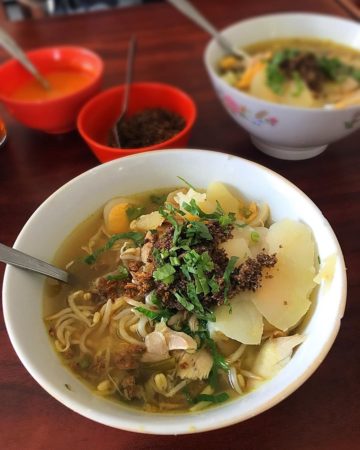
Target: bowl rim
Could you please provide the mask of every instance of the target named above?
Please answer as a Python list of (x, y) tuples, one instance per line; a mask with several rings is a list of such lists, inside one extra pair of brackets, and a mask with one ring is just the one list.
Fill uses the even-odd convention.
[[(339, 330), (345, 307), (346, 302), (347, 282), (345, 265), (341, 248), (332, 227), (324, 217), (326, 226), (335, 245), (341, 268), (340, 272), (341, 282), (341, 292), (333, 319), (333, 325), (319, 351), (311, 360), (311, 364), (304, 368), (303, 372), (284, 388), (267, 402), (263, 402), (259, 407), (253, 407), (239, 418), (235, 413), (224, 419), (219, 416), (217, 422), (209, 421), (194, 429), (190, 424), (192, 416), (196, 418), (196, 414), (192, 413), (186, 414), (189, 419), (186, 423), (177, 425), (175, 432), (162, 424), (159, 414), (147, 413), (152, 429), (143, 430), (136, 424), (136, 420), (131, 420), (122, 421), (120, 412), (115, 424), (107, 415), (99, 413), (96, 409), (89, 409), (74, 398), (70, 400), (66, 395), (48, 382), (48, 377), (43, 375), (42, 368), (33, 365), (28, 355), (22, 353), (21, 344), (18, 340), (9, 316), (9, 307), (11, 303), (9, 291), (9, 284), (17, 269), (7, 265), (4, 273), (3, 292), (3, 308), (5, 324), (10, 340), (17, 355), (24, 366), (34, 379), (52, 396), (67, 407), (83, 416), (102, 424), (128, 431), (150, 434), (165, 435), (198, 433), (222, 428), (242, 422), (271, 408), (286, 398), (302, 385), (315, 371), (320, 365), (332, 346)], [(93, 176), (99, 171), (106, 171), (106, 167), (124, 164), (124, 157), (93, 167), (72, 179), (59, 188), (44, 201), (33, 213), (20, 232), (14, 244), (14, 248), (21, 250), (21, 241), (33, 219), (42, 209), (47, 207), (57, 195), (85, 177)], [(234, 158), (242, 161), (246, 164), (259, 169), (265, 174), (269, 175), (282, 182), (308, 202), (317, 214), (323, 217), (322, 212), (308, 196), (295, 185), (284, 177), (263, 165), (240, 157), (210, 150), (190, 149), (188, 151), (206, 156), (216, 155), (220, 158)], [(138, 159), (149, 157), (146, 153), (126, 156), (126, 159)], [(177, 153), (182, 158), (184, 149), (165, 149), (167, 153)], [(159, 150), (150, 154), (160, 158), (165, 154), (163, 150)], [(170, 415), (175, 420), (180, 415)], [(219, 411), (221, 406), (210, 409)], [(72, 377), (76, 376), (70, 372)]]
[(152, 89), (165, 88), (182, 97), (187, 101), (191, 109), (189, 118), (184, 118), (186, 121), (185, 127), (179, 132), (170, 138), (166, 140), (150, 146), (130, 148), (118, 149), (99, 143), (89, 136), (87, 132), (84, 129), (84, 117), (97, 101), (103, 97), (105, 97), (124, 90), (125, 85), (114, 86), (104, 90), (93, 97), (84, 104), (79, 113), (77, 119), (77, 129), (84, 140), (90, 145), (95, 146), (101, 151), (105, 152), (109, 155), (120, 157), (130, 156), (128, 152), (135, 154), (154, 150), (165, 147), (172, 144), (191, 130), (197, 118), (197, 108), (195, 102), (188, 93), (174, 85), (160, 82), (145, 81), (143, 82), (136, 82), (132, 83), (132, 87), (139, 88)]
[[(85, 92), (90, 88), (91, 88), (100, 81), (104, 73), (104, 61), (100, 55), (87, 47), (72, 45), (56, 45), (52, 46), (40, 47), (25, 52), (29, 59), (42, 53), (48, 53), (50, 57), (54, 51), (75, 51), (78, 55), (83, 54), (90, 56), (93, 60), (93, 66), (97, 72), (94, 73), (88, 72), (91, 76), (91, 78), (87, 84), (76, 90), (67, 94), (58, 97), (46, 99), (25, 100), (15, 99), (9, 96), (5, 95), (4, 96), (0, 90), (0, 101), (2, 101), (13, 106), (40, 106), (44, 105), (49, 106), (56, 103), (66, 101), (71, 98)], [(9, 66), (19, 65), (19, 67), (22, 67), (20, 63), (14, 58), (10, 58), (0, 65), (0, 73), (6, 71)], [(53, 60), (55, 59), (51, 58), (49, 59)]]
[[(203, 62), (209, 75), (214, 77), (222, 86), (228, 89), (234, 94), (244, 96), (245, 99), (255, 101), (266, 108), (270, 105), (285, 112), (293, 110), (300, 112), (304, 111), (307, 114), (318, 114), (323, 113), (330, 114), (334, 112), (347, 111), (355, 111), (360, 109), (360, 105), (352, 105), (346, 108), (341, 109), (318, 107), (317, 108), (303, 107), (281, 104), (275, 102), (271, 102), (251, 95), (244, 91), (237, 89), (229, 84), (219, 76), (215, 69), (209, 60), (212, 49), (217, 45), (221, 48), (214, 37), (206, 45), (203, 54)], [(287, 18), (303, 18), (307, 20), (328, 20), (340, 23), (346, 25), (358, 26), (360, 32), (360, 26), (353, 20), (343, 17), (327, 14), (304, 12), (299, 11), (297, 12), (283, 12), (266, 14), (253, 16), (246, 19), (235, 22), (223, 28), (219, 32), (221, 35), (231, 31), (243, 25), (262, 20), (270, 20), (282, 17)], [(308, 36), (313, 38), (316, 39), (316, 36)], [(338, 42), (328, 39), (332, 42), (336, 43)]]

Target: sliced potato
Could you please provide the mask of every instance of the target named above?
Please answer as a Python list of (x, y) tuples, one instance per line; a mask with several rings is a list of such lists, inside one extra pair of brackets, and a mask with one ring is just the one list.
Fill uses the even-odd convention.
[(258, 98), (272, 102), (279, 103), (279, 96), (274, 93), (268, 86), (267, 84), (266, 67), (264, 67), (255, 74), (251, 81), (249, 89), (249, 93), (254, 96)]
[(241, 199), (234, 196), (223, 183), (219, 182), (211, 182), (207, 189), (206, 196), (207, 200), (214, 203), (219, 202), (221, 206), (226, 213), (238, 213), (240, 207), (243, 207), (245, 203)]
[(270, 253), (276, 253), (278, 261), (274, 268), (268, 269), (262, 283), (262, 287), (250, 295), (252, 300), (259, 311), (272, 325), (284, 331), (297, 324), (307, 311), (310, 305), (309, 296), (315, 285), (313, 280), (315, 272), (314, 262), (315, 246), (310, 228), (302, 223), (289, 220), (284, 220), (271, 225), (267, 237)]
[(314, 107), (315, 99), (311, 91), (306, 84), (307, 83), (303, 83), (298, 96), (297, 93), (298, 88), (295, 81), (289, 81), (286, 86), (284, 94), (280, 96), (281, 100), (281, 103), (288, 105), (296, 106), (301, 107)]
[[(208, 322), (208, 325), (210, 333), (217, 332), (221, 332), (226, 336), (242, 343), (251, 345), (260, 343), (263, 330), (263, 321), (262, 316), (257, 309), (252, 303), (248, 292), (241, 292), (230, 300), (229, 305), (223, 305), (215, 309), (216, 322)], [(230, 314), (229, 306), (230, 304), (232, 312)]]
[(221, 244), (220, 243), (220, 248), (224, 249), (229, 259), (234, 256), (239, 258), (237, 261), (236, 266), (238, 266), (242, 263), (249, 257), (251, 257), (251, 253), (246, 239), (239, 237), (241, 238), (233, 238), (228, 240)]

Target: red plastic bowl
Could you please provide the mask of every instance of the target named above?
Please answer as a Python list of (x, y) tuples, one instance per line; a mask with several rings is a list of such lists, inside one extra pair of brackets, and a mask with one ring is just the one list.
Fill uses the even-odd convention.
[(62, 46), (37, 49), (26, 53), (29, 58), (43, 75), (54, 70), (68, 69), (85, 71), (92, 76), (88, 84), (72, 93), (52, 99), (42, 100), (20, 100), (11, 98), (12, 94), (22, 85), (33, 77), (15, 60), (9, 60), (0, 66), (0, 99), (5, 105), (9, 112), (20, 122), (29, 127), (51, 133), (63, 133), (76, 128), (76, 120), (81, 107), (100, 90), (104, 68), (102, 59), (90, 50), (81, 47), (69, 46)]
[(115, 87), (102, 92), (88, 102), (82, 109), (79, 115), (77, 123), (80, 134), (87, 143), (95, 155), (102, 163), (127, 155), (159, 149), (182, 147), (186, 147), (190, 133), (196, 118), (196, 107), (194, 101), (185, 93), (176, 87), (166, 84), (145, 82), (132, 84), (131, 87), (128, 111), (128, 116), (148, 108), (163, 108), (178, 114), (184, 118), (186, 123), (185, 128), (170, 139), (151, 146), (138, 148), (116, 149), (109, 146), (107, 142), (110, 130), (119, 116), (124, 92), (124, 86)]

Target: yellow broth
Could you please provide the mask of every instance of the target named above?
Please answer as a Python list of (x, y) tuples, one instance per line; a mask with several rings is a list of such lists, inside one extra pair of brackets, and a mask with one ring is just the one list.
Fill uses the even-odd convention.
[[(236, 88), (256, 97), (272, 102), (292, 106), (314, 108), (345, 101), (350, 97), (358, 93), (360, 88), (360, 52), (352, 48), (327, 40), (305, 38), (286, 38), (264, 41), (253, 44), (244, 49), (255, 58), (253, 64), (247, 68), (240, 62), (228, 55), (219, 60), (218, 70), (221, 77), (229, 84)], [(277, 65), (275, 61), (281, 53), (283, 55), (290, 50), (302, 55), (302, 62), (295, 62), (295, 55), (288, 58), (294, 62), (290, 64), (283, 60)]]
[[(251, 378), (254, 361), (263, 345), (247, 345), (240, 360), (234, 359), (231, 365), (235, 370), (241, 393), (235, 390), (227, 370), (218, 370), (217, 383), (213, 386), (209, 379), (190, 379), (175, 394), (168, 396), (157, 387), (162, 374), (177, 387), (185, 380), (177, 375), (175, 368), (175, 358), (171, 352), (169, 358), (153, 362), (139, 362), (133, 366), (140, 344), (144, 344), (144, 337), (131, 319), (120, 326), (122, 312), (130, 310), (122, 298), (117, 298), (101, 300), (97, 294), (91, 294), (95, 280), (113, 272), (119, 265), (118, 257), (122, 242), (98, 255), (96, 262), (90, 266), (83, 261), (87, 254), (84, 249), (92, 241), (91, 252), (105, 245), (110, 237), (98, 231), (104, 226), (103, 209), (102, 207), (74, 229), (61, 245), (52, 263), (69, 271), (77, 281), (71, 286), (48, 280), (45, 284), (43, 303), (44, 322), (54, 347), (65, 366), (90, 387), (97, 394), (129, 406), (152, 412), (163, 412), (180, 413), (194, 411), (198, 408), (213, 406), (211, 402), (197, 401), (193, 400), (204, 394), (214, 397), (226, 394), (226, 399), (233, 399), (252, 390), (251, 383), (245, 382), (246, 375)], [(144, 206), (143, 214), (148, 214), (159, 209), (159, 205), (151, 201), (151, 196), (161, 197), (175, 190), (168, 188), (126, 197), (130, 204)], [(215, 343), (217, 352), (224, 361), (242, 348), (240, 342), (224, 336)], [(80, 311), (84, 321), (90, 320), (90, 325), (87, 329), (82, 322), (71, 323), (75, 313), (69, 299), (73, 296), (76, 300), (76, 310)], [(104, 329), (95, 321), (96, 315), (101, 315), (104, 322), (108, 306), (112, 316)], [(136, 379), (136, 386), (142, 396), (132, 397), (134, 386), (123, 386), (126, 379)], [(287, 336), (265, 322), (264, 334), (275, 332), (274, 336)], [(60, 337), (66, 342), (66, 333), (72, 333), (72, 343), (66, 346), (59, 341)], [(149, 335), (154, 329), (154, 324), (149, 320), (144, 328)], [(172, 329), (179, 330), (175, 321)], [(79, 290), (84, 293), (76, 297)], [(112, 319), (119, 314), (118, 321)], [(120, 367), (116, 358), (124, 365)], [(118, 331), (125, 330), (127, 339), (123, 333)], [(57, 315), (49, 321), (50, 315)], [(95, 332), (90, 331), (93, 325)], [(133, 298), (137, 301), (145, 299)], [(242, 376), (241, 371), (248, 374)], [(62, 326), (68, 321), (67, 327)], [(296, 332), (294, 327), (291, 334)]]

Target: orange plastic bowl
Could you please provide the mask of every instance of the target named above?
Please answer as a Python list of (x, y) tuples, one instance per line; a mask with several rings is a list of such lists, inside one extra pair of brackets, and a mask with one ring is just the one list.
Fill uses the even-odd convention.
[(161, 149), (186, 147), (190, 133), (196, 118), (196, 107), (194, 102), (186, 93), (175, 87), (170, 85), (159, 83), (145, 82), (141, 83), (133, 83), (131, 87), (128, 110), (128, 116), (148, 108), (164, 108), (183, 117), (186, 124), (184, 129), (169, 139), (160, 143), (145, 147), (137, 148), (115, 149), (108, 145), (109, 132), (119, 116), (124, 92), (124, 86), (111, 88), (99, 94), (88, 102), (82, 109), (79, 115), (77, 123), (79, 132), (99, 161), (104, 162), (132, 154)]
[(29, 58), (43, 75), (53, 71), (72, 70), (85, 72), (90, 75), (88, 83), (72, 92), (52, 99), (24, 100), (12, 98), (16, 90), (33, 78), (14, 58), (0, 65), (0, 99), (12, 115), (25, 126), (51, 133), (63, 133), (76, 128), (76, 120), (81, 107), (100, 90), (104, 70), (104, 66), (101, 58), (90, 50), (81, 47), (69, 46), (43, 48), (27, 52)]

